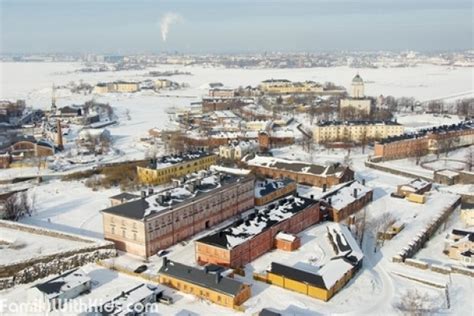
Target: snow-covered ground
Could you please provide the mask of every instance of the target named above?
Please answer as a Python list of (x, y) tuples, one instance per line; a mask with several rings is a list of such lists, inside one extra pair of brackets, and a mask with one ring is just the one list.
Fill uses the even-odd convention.
[(81, 247), (87, 246), (89, 243), (54, 237), (3, 227), (0, 230), (0, 265), (5, 264), (11, 264), (15, 262), (29, 259), (41, 256), (48, 255)]
[[(370, 238), (365, 238), (363, 248), (365, 256), (363, 268), (330, 302), (326, 303), (277, 287), (251, 280), (251, 272), (264, 270), (269, 262), (277, 259), (288, 263), (309, 262), (319, 265), (326, 260), (327, 247), (321, 241), (324, 237), (324, 224), (314, 226), (301, 233), (303, 245), (296, 253), (286, 253), (276, 250), (268, 253), (247, 266), (247, 276), (241, 279), (252, 284), (252, 298), (244, 304), (247, 308), (245, 315), (249, 315), (269, 306), (285, 315), (345, 314), (350, 315), (389, 315), (399, 313), (395, 307), (405, 290), (415, 288), (430, 295), (439, 312), (466, 316), (474, 310), (472, 301), (466, 302), (466, 295), (474, 291), (473, 279), (452, 274), (450, 286), (452, 309), (444, 311), (443, 291), (408, 280), (393, 273), (418, 274), (416, 270), (391, 263), (389, 258), (401, 249), (437, 211), (455, 196), (449, 193), (433, 192), (425, 206), (389, 197), (399, 184), (407, 183), (409, 179), (366, 168), (364, 164), (370, 149), (363, 153), (358, 149), (351, 150), (349, 159), (345, 158), (347, 150), (329, 150), (317, 148), (309, 154), (296, 145), (273, 150), (275, 156), (319, 163), (349, 161), (356, 172), (356, 179), (365, 179), (366, 185), (374, 189), (374, 201), (366, 209), (368, 216), (392, 212), (396, 218), (407, 221), (407, 227), (394, 239), (385, 243), (381, 250), (374, 254)], [(348, 88), (355, 71), (347, 67), (303, 69), (232, 69), (174, 66), (163, 66), (156, 69), (178, 69), (192, 72), (193, 76), (174, 76), (173, 81), (189, 83), (189, 88), (157, 94), (149, 92), (95, 96), (95, 101), (111, 103), (119, 117), (120, 124), (108, 128), (114, 137), (114, 146), (121, 152), (116, 156), (107, 157), (108, 161), (143, 158), (145, 148), (137, 141), (151, 128), (169, 126), (169, 109), (188, 107), (190, 102), (199, 100), (205, 94), (209, 82), (221, 82), (232, 87), (256, 85), (263, 80), (271, 78), (286, 78), (292, 80), (332, 81)], [(109, 205), (108, 197), (118, 193), (119, 189), (93, 191), (77, 181), (65, 182), (47, 178), (45, 183), (38, 185), (32, 190), (36, 195), (37, 211), (33, 216), (23, 219), (25, 223), (98, 238), (102, 238), (102, 217), (99, 211)], [(72, 80), (94, 84), (101, 81), (128, 80), (143, 80), (147, 71), (132, 71), (93, 73), (74, 73), (81, 64), (61, 63), (1, 63), (0, 99), (26, 99), (28, 105), (44, 108), (50, 105), (52, 84), (63, 85)], [(452, 68), (425, 65), (414, 68), (373, 69), (358, 69), (365, 81), (367, 95), (412, 96), (421, 100), (426, 100), (466, 93), (473, 90), (472, 68)], [(93, 291), (87, 296), (92, 298), (110, 297), (143, 281), (89, 264), (85, 268), (96, 282)], [(169, 306), (160, 305), (159, 313), (165, 315), (198, 315), (217, 314), (221, 315), (240, 314), (180, 293), (175, 293), (176, 304)], [(436, 117), (424, 114), (417, 116), (399, 116), (398, 121), (412, 128), (455, 122), (458, 118)], [(172, 247), (168, 258), (195, 266), (194, 243), (190, 241)], [(92, 96), (72, 95), (64, 90), (59, 90), (57, 104), (61, 106), (88, 101)], [(24, 302), (24, 290), (31, 285), (23, 285), (0, 293), (0, 300)], [(0, 180), (11, 176), (37, 174), (35, 168), (0, 170)], [(143, 264), (143, 259), (121, 254), (115, 263), (131, 268)], [(433, 172), (417, 166), (410, 160), (390, 162), (400, 167), (428, 174)], [(161, 264), (161, 258), (154, 256), (147, 263), (150, 267), (149, 273), (155, 273)], [(438, 241), (433, 239), (433, 254), (437, 251)], [(462, 192), (473, 188), (462, 186), (456, 190)], [(448, 158), (461, 158), (457, 152)], [(128, 109), (132, 119), (125, 118)], [(427, 249), (431, 249), (431, 241)]]

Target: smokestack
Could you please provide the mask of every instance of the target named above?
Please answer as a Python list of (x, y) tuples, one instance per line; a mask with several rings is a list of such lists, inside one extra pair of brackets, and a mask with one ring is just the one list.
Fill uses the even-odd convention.
[(323, 192), (326, 192), (327, 188), (327, 184), (323, 184)]
[(63, 143), (63, 139), (61, 123), (59, 119), (57, 121), (57, 129), (56, 142), (57, 146), (61, 151), (64, 148)]
[(357, 188), (354, 188), (353, 190), (353, 194), (354, 198), (357, 198)]

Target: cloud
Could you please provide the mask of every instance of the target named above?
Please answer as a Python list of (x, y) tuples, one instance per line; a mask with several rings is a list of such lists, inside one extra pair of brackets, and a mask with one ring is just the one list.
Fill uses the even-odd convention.
[(172, 25), (183, 20), (182, 16), (176, 13), (170, 12), (168, 12), (163, 15), (160, 20), (160, 27), (161, 35), (163, 42), (166, 42), (170, 28)]

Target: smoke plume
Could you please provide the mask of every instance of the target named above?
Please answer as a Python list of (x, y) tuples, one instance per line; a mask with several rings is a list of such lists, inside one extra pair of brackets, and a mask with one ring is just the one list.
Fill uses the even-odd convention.
[(163, 42), (166, 42), (171, 25), (172, 25), (182, 20), (182, 18), (179, 14), (170, 12), (163, 15), (160, 20), (160, 27), (161, 35)]

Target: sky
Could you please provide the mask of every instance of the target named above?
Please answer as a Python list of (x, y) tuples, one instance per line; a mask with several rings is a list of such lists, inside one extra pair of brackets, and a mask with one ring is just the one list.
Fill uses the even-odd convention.
[(355, 51), (392, 50), (443, 51), (473, 49), (473, 23), (474, 18), (473, 1), (467, 0), (281, 0), (274, 1), (260, 0), (167, 0), (0, 0), (0, 53), (107, 53), (112, 54), (176, 52), (197, 53), (235, 53), (276, 51), (313, 52), (342, 50)]

